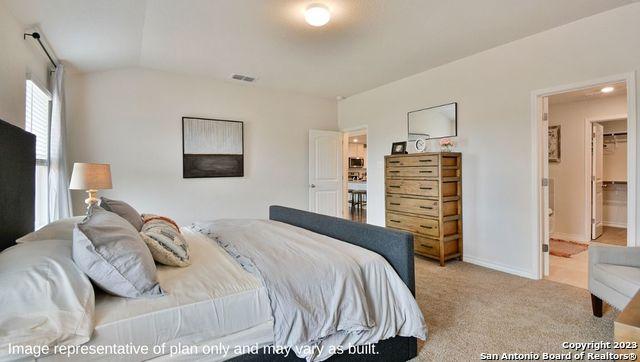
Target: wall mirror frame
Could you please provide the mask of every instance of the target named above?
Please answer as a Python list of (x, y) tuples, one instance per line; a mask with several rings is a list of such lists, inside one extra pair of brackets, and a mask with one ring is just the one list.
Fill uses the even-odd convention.
[[(414, 141), (419, 138), (436, 139), (455, 137), (457, 136), (457, 102), (452, 102), (444, 104), (412, 111), (407, 113), (408, 139), (410, 141)], [(450, 112), (453, 111), (453, 125), (448, 126), (443, 124), (441, 128), (450, 128), (452, 131), (435, 130), (431, 133), (412, 133), (412, 122), (427, 122), (430, 120), (426, 117), (441, 114), (445, 112)], [(431, 121), (434, 122), (433, 128), (439, 127), (435, 123), (439, 122), (435, 118)], [(423, 119), (417, 118), (421, 115)], [(440, 121), (442, 123), (446, 123), (446, 119), (445, 121)], [(416, 127), (414, 124), (414, 130)]]

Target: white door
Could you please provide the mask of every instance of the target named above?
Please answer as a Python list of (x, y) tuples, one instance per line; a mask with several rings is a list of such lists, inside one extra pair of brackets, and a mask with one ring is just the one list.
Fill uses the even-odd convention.
[(310, 130), (309, 135), (309, 211), (336, 217), (342, 216), (342, 132), (314, 130)]
[(538, 101), (538, 112), (539, 121), (541, 125), (540, 130), (542, 149), (542, 168), (541, 173), (542, 179), (540, 182), (542, 198), (541, 216), (543, 227), (542, 240), (543, 264), (544, 276), (549, 276), (549, 243), (550, 235), (549, 216), (550, 212), (549, 203), (549, 177), (548, 154), (548, 97), (541, 97)]
[(592, 217), (591, 224), (592, 225), (591, 238), (594, 240), (601, 236), (603, 232), (603, 159), (603, 126), (595, 122), (592, 126), (592, 178), (592, 208), (591, 213)]

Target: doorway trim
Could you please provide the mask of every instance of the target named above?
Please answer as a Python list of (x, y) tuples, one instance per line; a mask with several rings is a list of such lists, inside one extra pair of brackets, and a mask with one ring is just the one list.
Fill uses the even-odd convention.
[(635, 72), (629, 72), (610, 76), (537, 90), (531, 92), (530, 107), (530, 117), (532, 144), (532, 157), (533, 161), (531, 165), (533, 177), (531, 188), (531, 197), (533, 208), (532, 217), (533, 221), (532, 264), (537, 268), (536, 279), (542, 279), (544, 270), (543, 259), (544, 217), (542, 213), (543, 206), (542, 177), (542, 168), (549, 165), (542, 165), (542, 152), (547, 152), (548, 145), (542, 145), (540, 133), (545, 125), (538, 122), (538, 99), (556, 94), (585, 89), (601, 84), (621, 82), (626, 83), (627, 97), (627, 145), (628, 149), (627, 170), (627, 242), (629, 246), (639, 245), (636, 236), (636, 212), (637, 208), (636, 193), (637, 189), (636, 178), (636, 131), (637, 127), (636, 106), (636, 81)]
[[(592, 167), (592, 147), (591, 143), (592, 137), (592, 131), (593, 123), (616, 121), (616, 120), (627, 119), (627, 133), (629, 123), (627, 114), (615, 114), (602, 117), (586, 118), (585, 123), (584, 147), (585, 153), (585, 222), (585, 234), (589, 243), (592, 239), (591, 225), (592, 211), (592, 187), (591, 183)], [(629, 220), (627, 220), (627, 246), (635, 246), (628, 243), (631, 239), (629, 234), (630, 230), (629, 225)], [(628, 192), (627, 197), (627, 218), (629, 218), (629, 211), (630, 205)], [(630, 155), (630, 150), (629, 143), (627, 143), (627, 162), (628, 162)], [(629, 165), (627, 164), (627, 172), (629, 172)]]

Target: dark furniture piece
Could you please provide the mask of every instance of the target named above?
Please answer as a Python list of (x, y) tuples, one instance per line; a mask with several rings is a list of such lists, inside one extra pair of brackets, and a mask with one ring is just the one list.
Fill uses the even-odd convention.
[(16, 239), (34, 230), (35, 212), (35, 135), (0, 119), (0, 251), (15, 244)]
[[(299, 227), (362, 247), (377, 253), (385, 258), (395, 270), (415, 296), (415, 283), (413, 249), (413, 236), (409, 233), (366, 224), (359, 223), (300, 210), (279, 206), (271, 206), (269, 212), (269, 219), (282, 222)], [(417, 355), (417, 342), (415, 338), (397, 336), (380, 342), (375, 345), (376, 354), (346, 354), (332, 356), (328, 361), (369, 361), (392, 362), (406, 361), (413, 358)], [(237, 356), (233, 361), (301, 361), (293, 352), (286, 358), (282, 355), (260, 354)]]
[(356, 211), (361, 212), (364, 207), (366, 204), (366, 196), (367, 192), (364, 190), (347, 190), (350, 195), (350, 199), (349, 201), (351, 205), (351, 207), (355, 209)]
[(591, 295), (592, 310), (594, 316), (599, 318), (603, 316), (603, 300), (598, 297), (592, 294)]

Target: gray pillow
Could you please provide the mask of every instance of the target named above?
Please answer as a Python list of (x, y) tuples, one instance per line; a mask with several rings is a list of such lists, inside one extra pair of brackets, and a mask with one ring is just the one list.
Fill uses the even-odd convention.
[(151, 253), (137, 231), (124, 219), (114, 213), (107, 211), (94, 204), (89, 210), (86, 218), (74, 228), (72, 253), (74, 262), (97, 285), (109, 293), (119, 296), (133, 298), (147, 296), (162, 296), (163, 292), (156, 278), (156, 267)]
[(141, 231), (143, 224), (143, 220), (141, 215), (131, 206), (125, 202), (118, 200), (114, 200), (103, 197), (101, 197), (101, 202), (100, 206), (107, 211), (112, 212), (118, 215), (126, 220), (132, 224), (137, 231)]

